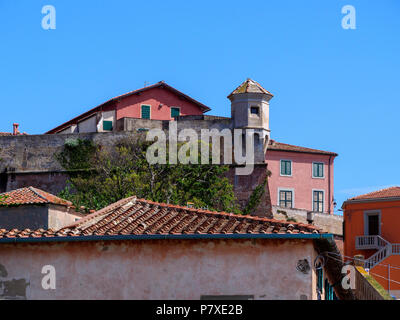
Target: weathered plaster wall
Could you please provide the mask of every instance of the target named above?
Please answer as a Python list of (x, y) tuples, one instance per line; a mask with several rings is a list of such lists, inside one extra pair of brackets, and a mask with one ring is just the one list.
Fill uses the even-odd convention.
[(73, 223), (79, 219), (81, 218), (74, 210), (73, 208), (68, 208), (64, 206), (56, 205), (50, 204), (52, 205), (48, 205), (48, 224), (49, 228), (53, 230), (57, 230), (61, 229), (61, 228)]
[[(19, 244), (0, 244), (0, 298), (53, 299), (199, 299), (203, 295), (254, 295), (254, 299), (308, 299), (315, 298), (315, 274), (311, 268), (305, 274), (295, 269), (299, 261), (306, 259), (311, 267), (315, 254), (313, 243), (309, 240), (260, 240), (181, 240), (86, 242)], [(44, 265), (53, 265), (56, 270), (56, 290), (44, 290), (40, 284), (44, 276), (41, 272)], [(11, 295), (4, 292), (6, 286), (19, 294)], [(26, 291), (21, 289), (26, 285)]]

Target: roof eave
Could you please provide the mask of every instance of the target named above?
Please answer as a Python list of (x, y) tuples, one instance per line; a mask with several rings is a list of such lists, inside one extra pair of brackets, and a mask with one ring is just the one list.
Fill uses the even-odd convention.
[(65, 242), (102, 241), (145, 240), (196, 240), (207, 239), (211, 240), (222, 239), (271, 239), (302, 240), (329, 239), (334, 239), (334, 235), (329, 233), (318, 234), (312, 233), (308, 234), (282, 234), (276, 233), (274, 234), (170, 234), (162, 235), (164, 234), (146, 235), (108, 235), (86, 236), (69, 236), (49, 237), (5, 238), (0, 238), (0, 243), (24, 243), (47, 242)]
[(314, 154), (323, 155), (336, 157), (340, 155), (339, 154), (332, 152), (325, 151), (325, 152), (321, 150), (321, 152), (315, 151), (306, 151), (294, 150), (290, 150), (276, 149), (268, 147), (267, 149), (267, 153), (269, 151), (286, 152), (294, 152), (299, 153)]
[(383, 198), (377, 198), (359, 199), (349, 199), (343, 202), (342, 209), (345, 205), (346, 204), (358, 203), (371, 202), (385, 202), (396, 201), (400, 201), (400, 197), (387, 197)]

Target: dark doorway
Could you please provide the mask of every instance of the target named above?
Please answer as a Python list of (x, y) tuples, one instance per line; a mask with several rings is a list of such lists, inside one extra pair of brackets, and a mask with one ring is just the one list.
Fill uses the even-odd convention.
[(371, 235), (379, 235), (379, 215), (369, 215), (368, 218), (368, 234)]

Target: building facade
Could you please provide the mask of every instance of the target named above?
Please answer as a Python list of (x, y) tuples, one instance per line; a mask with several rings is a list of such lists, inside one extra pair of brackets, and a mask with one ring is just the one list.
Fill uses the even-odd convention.
[(269, 183), (272, 204), (284, 208), (293, 208), (302, 209), (318, 213), (324, 213), (333, 214), (335, 205), (334, 194), (334, 160), (337, 155), (336, 153), (286, 144), (271, 140), (270, 141), (266, 155), (266, 160), (268, 167), (272, 174)]
[(392, 187), (352, 198), (344, 202), (343, 206), (344, 218), (344, 253), (347, 259), (360, 259), (365, 268), (369, 269), (369, 273), (387, 290), (393, 295), (400, 299), (400, 222), (399, 218), (400, 210), (400, 187)]

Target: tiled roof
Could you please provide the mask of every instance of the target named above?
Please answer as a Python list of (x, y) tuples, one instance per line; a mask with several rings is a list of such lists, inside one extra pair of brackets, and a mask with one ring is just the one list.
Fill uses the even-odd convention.
[(72, 203), (70, 202), (55, 196), (42, 190), (32, 187), (27, 187), (19, 189), (14, 190), (5, 193), (1, 193), (0, 196), (5, 196), (0, 198), (0, 206), (20, 205), (37, 204), (54, 204), (68, 206), (72, 206)]
[(247, 80), (237, 87), (228, 97), (232, 96), (232, 95), (244, 93), (260, 93), (267, 94), (273, 96), (270, 92), (263, 88), (260, 84), (255, 81), (251, 79), (247, 79)]
[(276, 141), (271, 139), (268, 146), (267, 153), (269, 149), (270, 150), (280, 151), (297, 152), (304, 153), (323, 154), (337, 156), (338, 154), (333, 152), (314, 149), (298, 146), (282, 143)]
[(0, 230), (0, 238), (59, 237), (94, 236), (151, 235), (200, 235), (261, 234), (320, 234), (320, 229), (310, 225), (249, 216), (238, 215), (222, 212), (215, 212), (154, 202), (134, 197), (130, 197), (119, 201), (72, 224), (58, 231), (46, 230), (15, 230), (10, 231)]
[(396, 187), (392, 187), (376, 191), (362, 195), (354, 197), (348, 200), (360, 200), (377, 199), (396, 198), (400, 198), (400, 187), (394, 186)]

